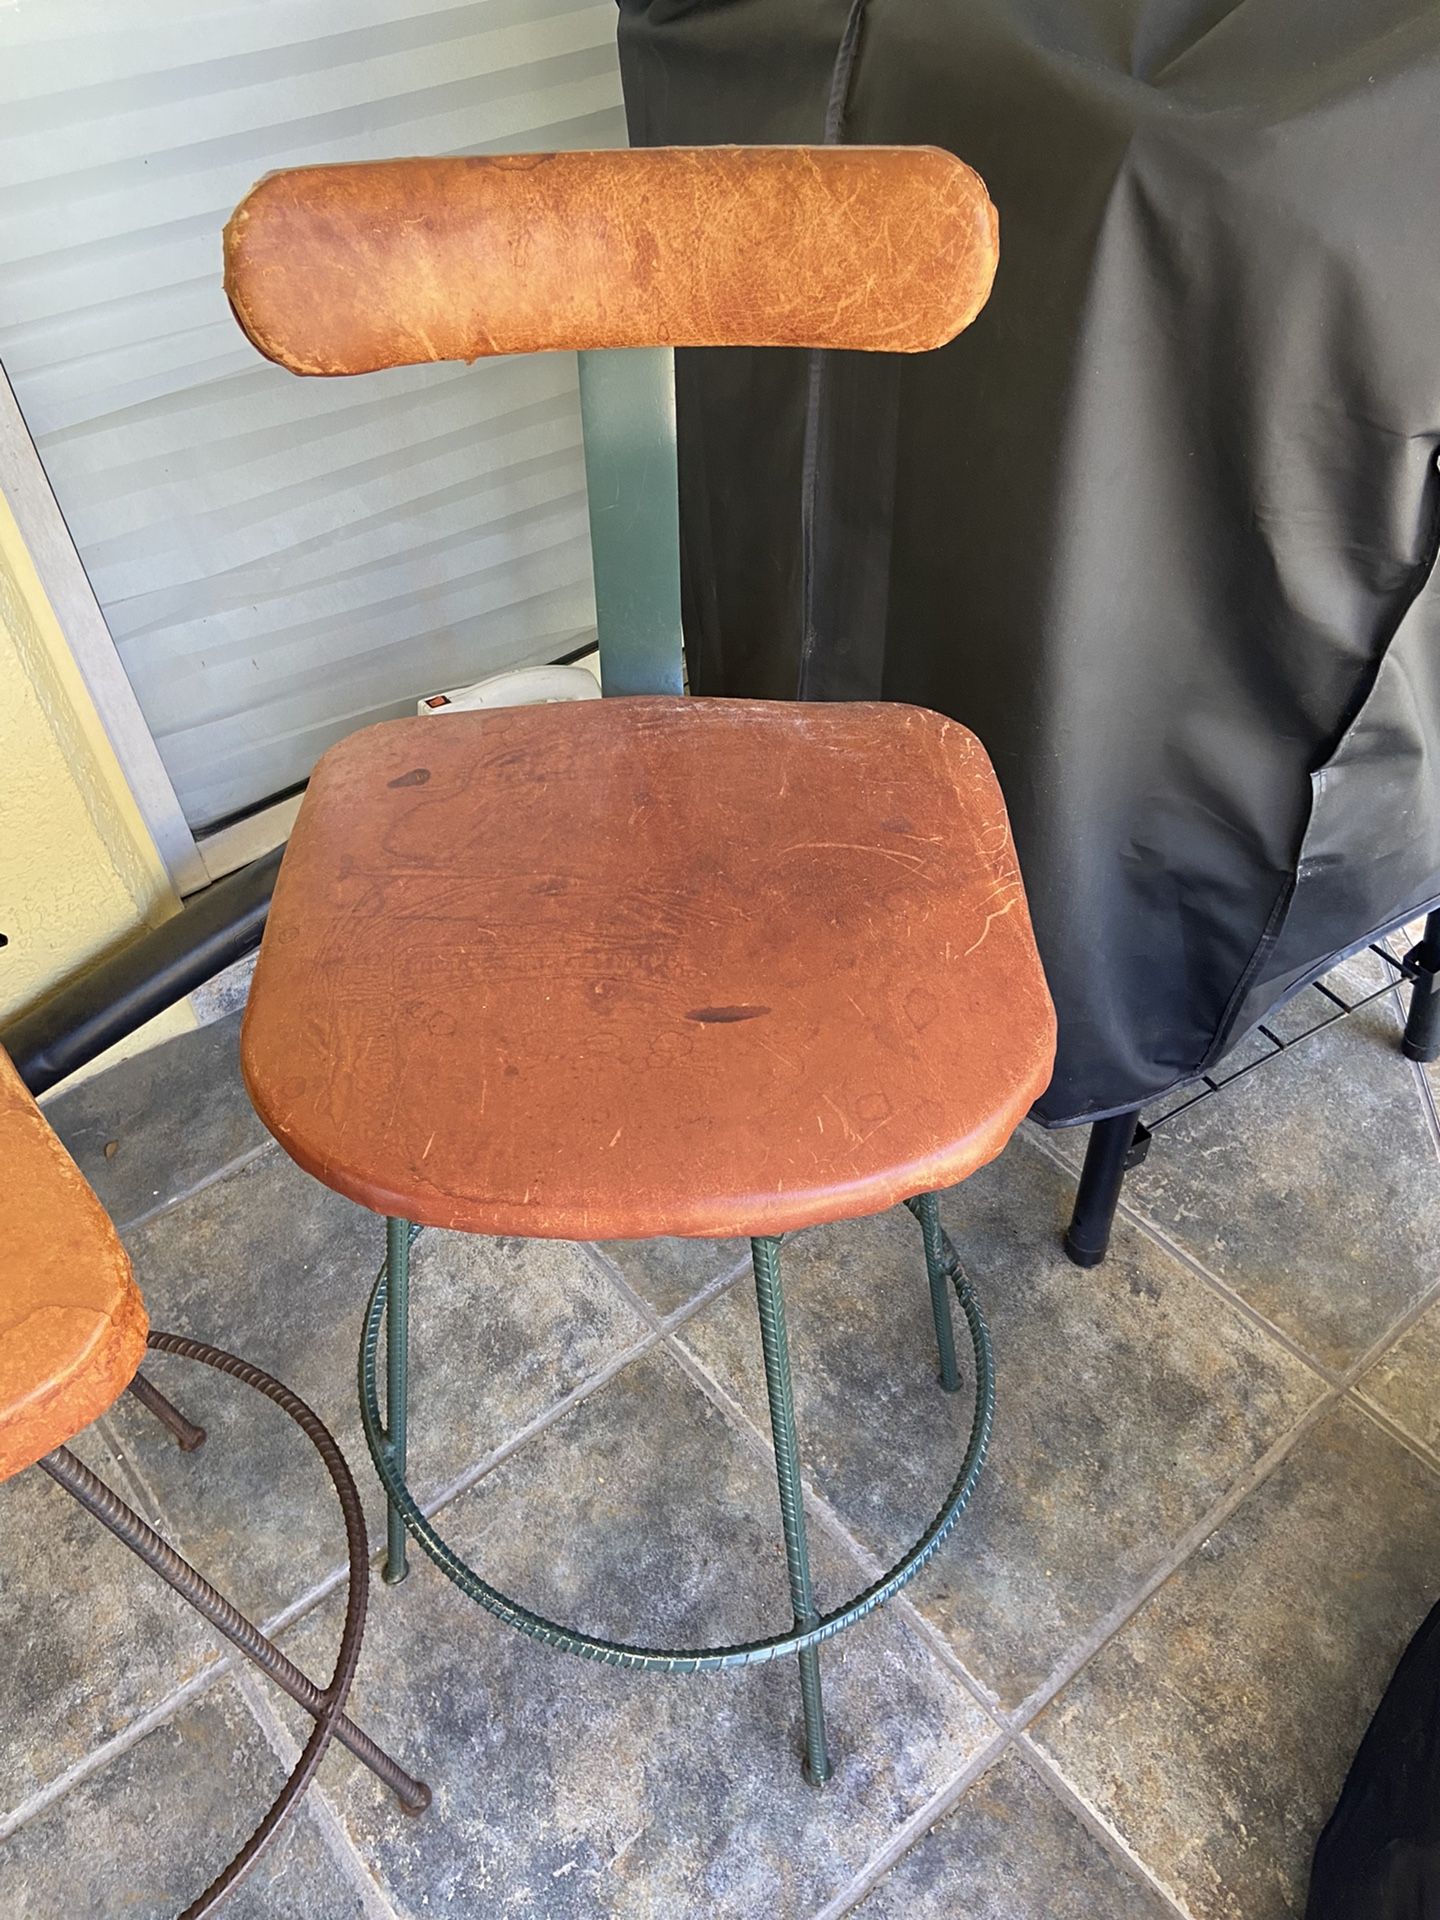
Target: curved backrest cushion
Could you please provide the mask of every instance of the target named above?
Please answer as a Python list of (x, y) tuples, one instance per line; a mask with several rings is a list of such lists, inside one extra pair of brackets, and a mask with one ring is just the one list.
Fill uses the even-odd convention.
[(262, 179), (237, 209), (225, 232), (226, 288), (239, 322), (261, 353), (300, 374), (352, 374), (405, 364), (547, 350), (666, 346), (777, 345), (916, 352), (944, 344), (973, 320), (990, 293), (998, 252), (997, 216), (979, 176), (948, 152), (922, 147), (719, 147), (399, 160), (285, 170)]
[(125, 1250), (103, 1207), (35, 1103), (4, 1050), (0, 1049), (0, 1352), (0, 1480), (9, 1477), (78, 1433), (116, 1401), (138, 1369), (146, 1345), (147, 1317)]

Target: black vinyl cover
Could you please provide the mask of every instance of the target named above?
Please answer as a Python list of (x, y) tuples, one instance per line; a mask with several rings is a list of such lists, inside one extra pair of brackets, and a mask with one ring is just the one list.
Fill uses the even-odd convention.
[(635, 144), (775, 141), (930, 142), (955, 151), (984, 175), (1001, 215), (1001, 265), (993, 300), (971, 331), (938, 353), (911, 358), (738, 351), (677, 355), (687, 648), (697, 692), (915, 701), (961, 718), (987, 744), (1006, 794), (1061, 1029), (1056, 1077), (1037, 1117), (1057, 1125), (1133, 1107), (1202, 1069), (1325, 962), (1440, 898), (1440, 248), (1440, 4), (1435, 0), (620, 0), (620, 51)]
[(1316, 1846), (1305, 1920), (1435, 1920), (1440, 1913), (1440, 1610), (1438, 1606), (1427, 1618), (1401, 1660), (1353, 1762), (1338, 1803)]

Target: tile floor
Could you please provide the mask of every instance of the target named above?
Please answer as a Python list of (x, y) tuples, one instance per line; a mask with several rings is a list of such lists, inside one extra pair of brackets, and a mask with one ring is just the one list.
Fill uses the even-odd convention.
[[(1388, 1674), (1440, 1588), (1440, 1134), (1430, 1082), (1397, 1054), (1397, 1008), (1388, 998), (1173, 1122), (1131, 1180), (1109, 1263), (1082, 1274), (1058, 1253), (1080, 1139), (1025, 1130), (999, 1163), (945, 1200), (945, 1216), (991, 1319), (999, 1375), (995, 1443), (976, 1504), (919, 1582), (823, 1655), (837, 1777), (818, 1794), (798, 1774), (798, 1694), (790, 1665), (691, 1679), (637, 1676), (551, 1654), (479, 1614), (422, 1558), (401, 1587), (376, 1586), (354, 1713), (435, 1784), (433, 1813), (412, 1822), (337, 1748), (300, 1818), (229, 1907), (233, 1915), (779, 1920), (1273, 1920), (1302, 1913), (1309, 1851)], [(730, 1640), (764, 1631), (787, 1613), (750, 1279), (743, 1244), (526, 1245), (428, 1233), (415, 1249), (412, 1480), (457, 1547), (520, 1599), (599, 1630), (657, 1640)], [(0, 1914), (11, 1920), (175, 1913), (240, 1840), (295, 1752), (296, 1716), (55, 1488), (32, 1472), (0, 1489), (0, 1582), (8, 1655), (0, 1666)], [(361, 1306), (382, 1250), (376, 1222), (295, 1171), (251, 1117), (237, 1076), (234, 1015), (60, 1095), (51, 1116), (122, 1225), (156, 1323), (227, 1345), (281, 1374), (330, 1422), (358, 1469), (376, 1540), (382, 1523), (353, 1402)], [(925, 1523), (952, 1477), (969, 1411), (936, 1390), (927, 1294), (914, 1224), (903, 1213), (787, 1242), (791, 1328), (817, 1577), (826, 1605), (863, 1584)], [(185, 1458), (126, 1400), (76, 1448), (317, 1674), (338, 1635), (340, 1531), (322, 1474), (281, 1417), (221, 1379), (159, 1360), (154, 1373), (211, 1431), (205, 1451)]]

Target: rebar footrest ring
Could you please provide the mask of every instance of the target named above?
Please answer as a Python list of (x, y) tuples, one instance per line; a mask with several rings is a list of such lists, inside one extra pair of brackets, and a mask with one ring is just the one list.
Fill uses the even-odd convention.
[(680, 1673), (757, 1665), (819, 1645), (878, 1608), (914, 1577), (940, 1547), (971, 1499), (985, 1459), (993, 1421), (995, 1377), (988, 1331), (949, 1237), (941, 1231), (947, 1271), (970, 1333), (975, 1369), (975, 1404), (968, 1444), (960, 1472), (938, 1513), (905, 1554), (865, 1590), (809, 1627), (733, 1645), (696, 1649), (650, 1648), (570, 1629), (520, 1604), (489, 1584), (446, 1542), (419, 1507), (389, 1454), (377, 1396), (376, 1361), (386, 1302), (388, 1262), (382, 1264), (367, 1309), (359, 1357), (359, 1398), (365, 1437), (380, 1480), (412, 1538), (459, 1589), (499, 1619), (547, 1645), (609, 1665)]
[(270, 1807), (239, 1852), (183, 1914), (181, 1920), (202, 1920), (239, 1884), (300, 1802), (333, 1738), (336, 1723), (343, 1713), (358, 1662), (368, 1601), (368, 1546), (360, 1497), (349, 1468), (332, 1435), (307, 1404), (263, 1369), (206, 1343), (175, 1334), (151, 1330), (147, 1343), (150, 1350), (187, 1359), (227, 1374), (273, 1401), (300, 1429), (318, 1453), (337, 1494), (345, 1526), (349, 1576), (345, 1614), (334, 1669), (300, 1756)]

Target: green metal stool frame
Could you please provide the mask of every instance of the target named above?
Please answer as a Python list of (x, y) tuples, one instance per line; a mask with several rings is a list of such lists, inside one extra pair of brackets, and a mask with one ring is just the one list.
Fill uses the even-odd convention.
[[(406, 1482), (408, 1391), (410, 1249), (422, 1229), (400, 1218), (387, 1219), (387, 1253), (369, 1300), (359, 1357), (359, 1394), (365, 1437), (388, 1500), (388, 1545), (383, 1577), (392, 1584), (405, 1578), (407, 1531), (453, 1584), (501, 1621), (552, 1647), (609, 1665), (682, 1674), (760, 1664), (794, 1652), (798, 1656), (804, 1717), (806, 1778), (820, 1786), (833, 1772), (827, 1745), (817, 1648), (882, 1605), (921, 1570), (949, 1534), (973, 1494), (986, 1454), (993, 1420), (994, 1378), (988, 1330), (950, 1239), (940, 1223), (937, 1196), (931, 1192), (904, 1203), (921, 1225), (940, 1364), (940, 1385), (950, 1393), (960, 1385), (950, 1304), (952, 1287), (969, 1329), (975, 1368), (975, 1401), (970, 1434), (959, 1474), (929, 1526), (891, 1568), (847, 1603), (822, 1616), (814, 1605), (784, 1303), (779, 1270), (781, 1235), (751, 1239), (751, 1247), (793, 1616), (792, 1630), (733, 1645), (694, 1649), (657, 1648), (610, 1639), (566, 1627), (516, 1602), (491, 1585), (446, 1542), (419, 1507)], [(377, 1362), (382, 1324), (386, 1335), (385, 1419), (378, 1400)]]

